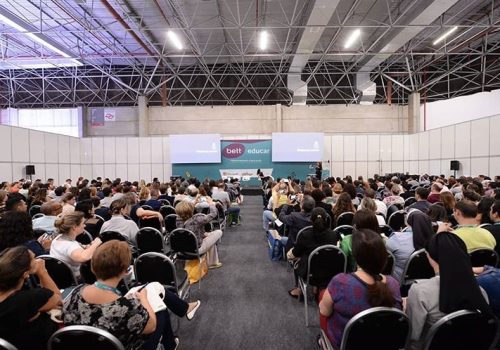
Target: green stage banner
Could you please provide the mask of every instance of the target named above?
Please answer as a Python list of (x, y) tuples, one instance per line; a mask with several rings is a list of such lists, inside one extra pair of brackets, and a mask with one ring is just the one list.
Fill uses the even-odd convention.
[(172, 174), (175, 176), (181, 176), (186, 178), (195, 177), (202, 181), (206, 178), (214, 179), (227, 178), (239, 178), (244, 187), (261, 185), (256, 171), (259, 169), (263, 172), (265, 176), (271, 176), (275, 178), (282, 177), (288, 177), (304, 179), (309, 175), (315, 173), (315, 162), (272, 162), (271, 152), (272, 140), (232, 140), (230, 141), (221, 141), (221, 163), (199, 164), (172, 164)]

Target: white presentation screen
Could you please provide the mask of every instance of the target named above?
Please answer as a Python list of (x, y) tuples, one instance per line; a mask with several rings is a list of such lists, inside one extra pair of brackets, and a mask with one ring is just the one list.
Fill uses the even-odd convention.
[(322, 161), (323, 157), (323, 145), (324, 133), (272, 133), (272, 162), (299, 162)]
[(220, 134), (183, 134), (181, 135), (172, 135), (169, 137), (170, 141), (170, 154), (172, 164), (187, 163), (221, 163), (221, 159)]

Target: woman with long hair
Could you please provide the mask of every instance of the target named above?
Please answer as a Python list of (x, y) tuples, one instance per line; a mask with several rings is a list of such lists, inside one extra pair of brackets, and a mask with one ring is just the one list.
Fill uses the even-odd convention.
[(332, 278), (324, 294), (319, 306), (321, 315), (327, 317), (327, 326), (326, 333), (335, 348), (339, 349), (344, 329), (349, 320), (358, 313), (370, 308), (380, 306), (402, 308), (402, 303), (398, 282), (390, 276), (381, 275), (387, 261), (387, 253), (384, 242), (378, 233), (368, 229), (354, 230), (352, 240), (353, 255), (357, 265), (357, 270), (353, 273), (341, 273)]
[[(312, 251), (320, 246), (329, 244), (333, 245), (337, 245), (338, 239), (335, 233), (330, 228), (328, 224), (328, 215), (325, 209), (317, 207), (312, 210), (311, 215), (312, 229), (303, 231), (297, 240), (294, 247), (288, 251), (287, 258), (290, 260), (296, 260), (294, 268), (295, 284), (295, 288), (288, 291), (289, 295), (295, 298), (301, 296), (300, 290), (297, 286), (299, 276), (306, 280), (307, 276), (307, 272), (308, 258)], [(321, 289), (325, 288), (329, 281), (320, 276), (317, 280), (312, 282), (311, 284)]]
[(342, 192), (339, 196), (332, 210), (333, 212), (335, 222), (336, 221), (340, 215), (346, 212), (350, 212), (354, 213), (356, 211), (351, 199), (351, 197), (348, 193), (344, 192)]
[(396, 280), (401, 281), (405, 266), (409, 258), (414, 251), (425, 248), (429, 240), (434, 234), (431, 221), (428, 216), (417, 209), (413, 209), (408, 212), (407, 220), (408, 226), (412, 229), (401, 232), (395, 232), (387, 241), (387, 249), (394, 255), (395, 259), (394, 270), (392, 275)]

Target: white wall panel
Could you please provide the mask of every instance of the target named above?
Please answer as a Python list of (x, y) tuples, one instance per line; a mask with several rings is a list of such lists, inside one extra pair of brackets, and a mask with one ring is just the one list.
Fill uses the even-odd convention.
[(72, 185), (75, 186), (77, 181), (78, 177), (82, 176), (81, 173), (81, 165), (79, 164), (71, 164), (70, 167), (70, 173), (71, 173), (70, 177), (72, 180)]
[(391, 173), (392, 171), (392, 161), (381, 161), (381, 165), (382, 173), (381, 175), (383, 175), (387, 173)]
[(422, 132), (418, 134), (419, 139), (419, 143), (418, 148), (419, 148), (418, 157), (419, 160), (424, 160), (429, 159), (429, 133), (428, 131), (426, 132)]
[(130, 181), (135, 181), (139, 179), (140, 179), (139, 164), (127, 164), (127, 179)]
[(46, 164), (45, 167), (46, 178), (53, 178), (55, 184), (59, 184), (60, 183), (59, 174), (59, 165), (57, 164)]
[(493, 179), (494, 177), (495, 176), (500, 176), (500, 157), (496, 156), (498, 157), (491, 157), (489, 160), (489, 174)]
[[(331, 158), (331, 136), (327, 135), (325, 135), (323, 139), (323, 158), (324, 164), (323, 162), (323, 167), (326, 167), (327, 165), (326, 161), (329, 161)], [(154, 159), (153, 162), (155, 162)]]
[(152, 163), (163, 163), (163, 139), (160, 137), (152, 137), (151, 140), (151, 159)]
[(391, 144), (392, 152), (392, 161), (403, 161), (404, 157), (404, 140), (403, 135), (392, 135), (392, 146)]
[[(471, 121), (470, 125), (471, 155), (473, 157), (482, 156), (480, 157), (488, 156), (489, 154), (490, 121), (487, 117), (486, 119), (482, 119)], [(498, 137), (499, 135), (494, 136)]]
[(92, 164), (92, 138), (84, 138), (82, 139), (81, 140), (80, 148), (81, 160), (81, 164), (88, 164), (86, 165)]
[(131, 137), (127, 138), (127, 162), (130, 164), (138, 164), (139, 162), (139, 138), (135, 137)]
[(418, 173), (422, 174), (426, 173), (429, 174), (429, 161), (427, 160), (419, 160), (418, 163)]
[(45, 137), (43, 132), (32, 130), (30, 130), (29, 133), (30, 163), (45, 163)]
[[(0, 125), (0, 161), (5, 161), (9, 162), (12, 161), (12, 141), (11, 136), (12, 128), (9, 126)], [(9, 180), (12, 175), (12, 171), (10, 170), (9, 178)], [(4, 173), (8, 173), (6, 169)], [(9, 168), (11, 169), (12, 167)]]
[(13, 180), (12, 175), (12, 163), (8, 162), (10, 163), (0, 163), (0, 177), (1, 181), (11, 181)]
[(147, 164), (140, 164), (139, 167), (139, 172), (141, 181), (143, 179), (148, 183), (152, 181), (153, 177), (151, 169), (151, 164), (149, 163)]
[(70, 164), (59, 164), (59, 170), (58, 168), (59, 174), (59, 182), (55, 183), (59, 185), (60, 185), (64, 183), (66, 179), (71, 178), (71, 173)]
[(404, 162), (402, 161), (393, 161), (391, 164), (391, 172), (396, 173), (394, 172), (400, 173), (404, 173), (405, 171), (404, 166)]
[(380, 156), (380, 160), (384, 161), (384, 162), (393, 160), (392, 159), (392, 142), (391, 135), (380, 135), (380, 142), (379, 146)]
[[(115, 138), (113, 137), (105, 137), (103, 139), (104, 157), (104, 161), (105, 165), (108, 164), (116, 163), (116, 147)], [(115, 172), (113, 167), (113, 174)], [(107, 174), (106, 177), (108, 177)]]
[(460, 169), (461, 170), (457, 171), (457, 176), (471, 176), (470, 158), (456, 158), (460, 163)]
[(470, 157), (470, 124), (468, 121), (467, 123), (457, 124), (455, 127), (455, 136), (456, 140), (455, 147), (455, 156), (458, 160), (458, 158)]
[(166, 164), (163, 164), (164, 181), (170, 181), (170, 177), (172, 176), (172, 164), (168, 163), (164, 163)]
[(26, 162), (19, 163), (17, 162), (13, 162), (12, 165), (12, 180), (15, 181), (16, 181), (22, 178), (25, 178), (25, 168)]
[(164, 137), (163, 140), (163, 161), (165, 164), (170, 163), (171, 163), (170, 156), (170, 142), (168, 137)]
[[(96, 138), (92, 138), (91, 146), (92, 148), (92, 164), (103, 164), (104, 162), (104, 143), (103, 138), (99, 137), (94, 137)], [(101, 175), (98, 175), (102, 177), (102, 172)]]
[(380, 163), (381, 162), (375, 162), (369, 161), (367, 164), (367, 169), (368, 177), (371, 178), (376, 174), (381, 174)]
[(128, 168), (127, 164), (116, 164), (116, 178), (120, 178), (123, 182), (126, 178), (128, 181)]
[(344, 160), (344, 137), (340, 135), (333, 135), (332, 138), (332, 160), (333, 162), (342, 161)]
[(410, 168), (410, 161), (406, 161), (405, 159), (404, 164), (404, 173), (410, 173), (411, 175)]
[[(403, 135), (404, 145), (404, 151), (403, 158), (405, 162), (409, 160), (410, 158), (410, 139), (409, 135)], [(405, 168), (408, 169), (408, 167)]]
[(486, 175), (490, 174), (489, 173), (489, 158), (487, 157), (482, 157), (480, 158), (471, 158), (471, 176)]
[(441, 169), (440, 173), (445, 175), (446, 176), (454, 175), (454, 171), (450, 170), (450, 163), (452, 159), (442, 159), (441, 162)]
[(332, 162), (332, 173), (331, 175), (335, 177), (343, 177), (344, 175), (344, 163), (342, 162)]
[(69, 164), (70, 162), (70, 137), (68, 136), (58, 135), (58, 162), (61, 163)]
[(169, 178), (165, 177), (164, 168), (165, 168), (163, 164), (157, 164), (153, 163), (151, 166), (151, 173), (152, 177), (158, 177), (158, 178), (160, 182), (164, 182), (169, 180)]
[(75, 164), (80, 164), (81, 160), (80, 159), (80, 149), (81, 139), (71, 137), (69, 138), (70, 142), (70, 163)]
[[(356, 160), (355, 156), (356, 150), (356, 137), (354, 136), (350, 136), (350, 135), (344, 137), (344, 161), (354, 162)], [(353, 175), (352, 173), (349, 175)]]
[(409, 170), (410, 174), (419, 174), (419, 165), (417, 160), (414, 160), (409, 163)]
[(380, 159), (380, 136), (378, 135), (368, 135), (368, 160), (373, 161), (379, 161)]
[(140, 159), (140, 163), (146, 163), (150, 164), (151, 162), (152, 157), (151, 152), (152, 154), (151, 147), (151, 138), (147, 137), (142, 137), (144, 138), (139, 138), (139, 147)]
[(35, 173), (32, 177), (33, 180), (38, 179), (42, 179), (43, 181), (52, 176), (48, 176), (47, 177), (45, 168), (46, 164), (44, 163), (33, 163), (33, 164), (35, 167)]
[(430, 160), (429, 163), (429, 174), (434, 175), (438, 175), (442, 174), (441, 167), (441, 161), (439, 160)]
[(453, 126), (449, 126), (451, 127), (446, 127), (441, 129), (441, 157), (446, 158), (454, 159), (455, 157), (455, 127)]
[(368, 170), (368, 164), (366, 161), (362, 161), (360, 162), (356, 162), (356, 170), (355, 174), (357, 175), (353, 175), (353, 178), (357, 178), (359, 176), (363, 176), (363, 179), (367, 180)]
[[(356, 144), (355, 146), (356, 152), (355, 158), (356, 156), (356, 161), (359, 162), (361, 161), (366, 162), (368, 159), (368, 140), (366, 135), (358, 135), (360, 136), (355, 136), (355, 140)], [(358, 174), (361, 175), (363, 174)]]
[(441, 157), (441, 129), (435, 129), (429, 131), (429, 155), (430, 159), (440, 159)]
[(409, 142), (410, 154), (409, 159), (413, 161), (414, 161), (418, 160), (419, 154), (419, 135), (417, 134), (411, 134), (413, 135), (409, 135)]
[[(28, 165), (29, 161), (30, 150), (29, 143), (29, 130), (20, 128), (12, 128), (12, 161), (17, 162), (22, 162)], [(55, 148), (51, 151), (56, 153), (55, 154), (57, 158), (57, 148)]]
[(91, 180), (92, 178), (93, 173), (92, 166), (91, 164), (82, 164), (81, 167), (81, 176), (82, 176), (87, 179)]
[(344, 162), (344, 176), (350, 175), (354, 178), (356, 178), (356, 162)]
[(104, 172), (103, 176), (109, 178), (112, 182), (116, 177), (116, 165), (113, 163), (105, 163), (104, 166)]
[(495, 117), (490, 118), (490, 144), (489, 155), (492, 156), (500, 156), (500, 115)]
[(100, 163), (102, 164), (92, 164), (92, 179), (96, 179), (98, 177), (103, 177), (104, 175), (104, 164)]
[[(127, 163), (127, 138), (123, 137), (117, 137), (115, 138), (116, 144), (116, 163), (120, 163), (124, 164)], [(117, 177), (121, 177), (118, 174), (118, 167), (117, 170)]]

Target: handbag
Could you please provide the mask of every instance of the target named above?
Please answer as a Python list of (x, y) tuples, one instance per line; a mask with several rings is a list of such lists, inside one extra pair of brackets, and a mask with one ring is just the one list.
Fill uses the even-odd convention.
[[(188, 275), (189, 283), (192, 284), (196, 283), (208, 273), (208, 267), (206, 258), (206, 254), (201, 258), (201, 262), (197, 259), (190, 260), (186, 260), (184, 270), (186, 271)], [(200, 267), (199, 265), (201, 265), (201, 269)]]

